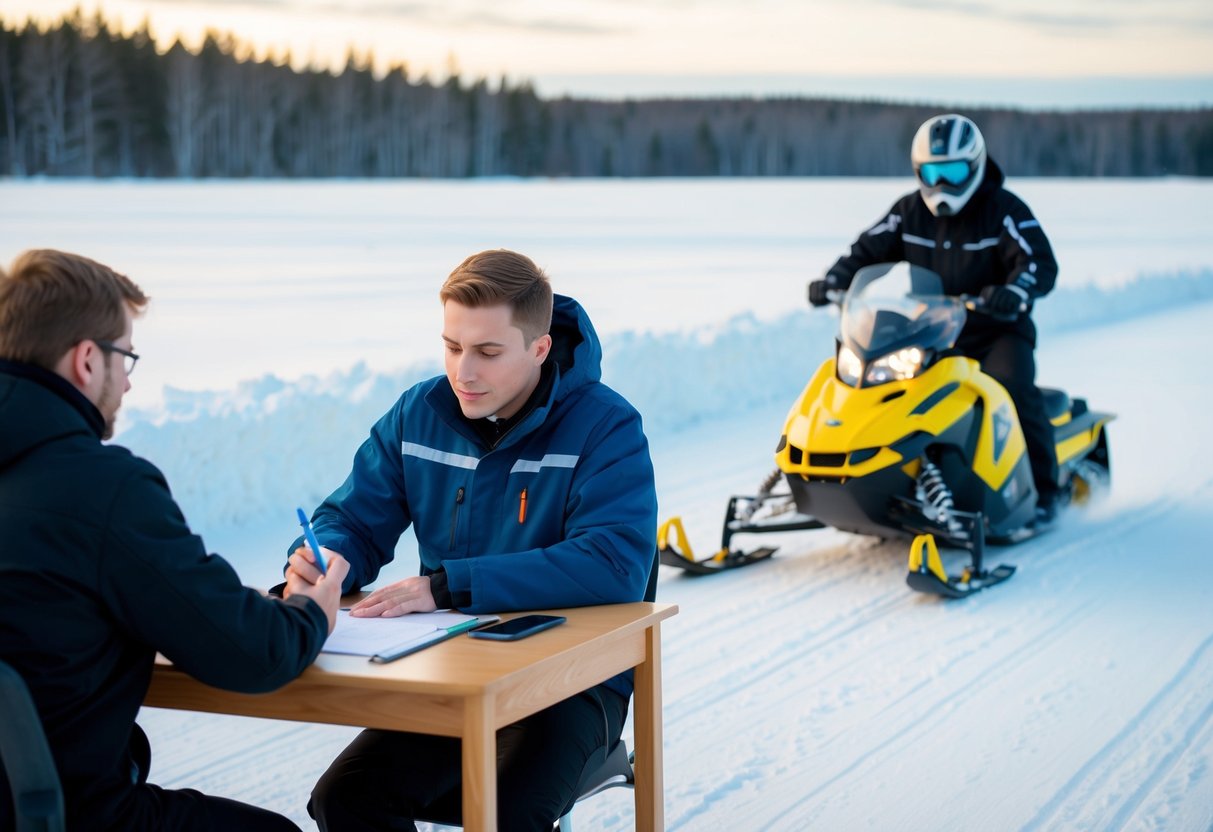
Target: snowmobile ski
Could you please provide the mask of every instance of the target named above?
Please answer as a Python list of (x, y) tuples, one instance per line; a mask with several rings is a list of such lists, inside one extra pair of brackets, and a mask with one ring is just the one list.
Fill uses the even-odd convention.
[(980, 567), (966, 567), (959, 576), (947, 576), (933, 534), (919, 534), (912, 542), (908, 565), (907, 584), (916, 591), (951, 598), (963, 598), (989, 587), (1003, 582), (1012, 577), (1016, 570), (1015, 566), (1003, 564), (988, 571)]
[(707, 575), (745, 566), (767, 559), (777, 551), (777, 547), (762, 547), (749, 552), (734, 550), (724, 547), (712, 556), (703, 560), (696, 560), (689, 543), (680, 517), (674, 517), (661, 525), (658, 531), (658, 542), (660, 563), (679, 568), (692, 575)]

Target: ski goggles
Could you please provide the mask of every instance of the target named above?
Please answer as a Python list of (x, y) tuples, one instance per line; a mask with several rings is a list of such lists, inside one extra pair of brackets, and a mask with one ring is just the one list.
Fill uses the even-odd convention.
[(962, 160), (924, 163), (918, 167), (917, 173), (922, 182), (929, 187), (933, 187), (942, 182), (956, 186), (963, 185), (969, 178), (971, 174), (970, 162)]

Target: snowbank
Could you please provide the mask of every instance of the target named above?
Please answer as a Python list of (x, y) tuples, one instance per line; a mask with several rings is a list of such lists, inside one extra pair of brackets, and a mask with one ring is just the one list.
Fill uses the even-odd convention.
[[(442, 371), (438, 363), (427, 363), (379, 374), (360, 364), (350, 369), (289, 384), (271, 375), (245, 381), (226, 391), (188, 391), (166, 388), (163, 407), (125, 412), (118, 441), (163, 469), (191, 525), (202, 533), (264, 522), (267, 516), (288, 515), (293, 505), (314, 506), (344, 479), (353, 453), (373, 424), (410, 384)], [(686, 334), (623, 333), (605, 339), (604, 379), (631, 400), (643, 414), (651, 441), (669, 435), (680, 426), (775, 403), (791, 402), (812, 371), (832, 349), (838, 316), (805, 308), (766, 323), (747, 313), (715, 329)], [(1213, 298), (1213, 268), (1164, 274), (1145, 274), (1117, 288), (1060, 288), (1041, 305), (1035, 316), (1043, 337)]]

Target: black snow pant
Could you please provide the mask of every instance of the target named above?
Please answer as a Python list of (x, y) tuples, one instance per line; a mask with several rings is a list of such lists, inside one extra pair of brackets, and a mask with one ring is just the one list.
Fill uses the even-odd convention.
[(1058, 471), (1053, 430), (1045, 412), (1043, 398), (1035, 383), (1034, 347), (1023, 336), (1014, 332), (990, 333), (963, 333), (956, 346), (966, 355), (979, 361), (984, 371), (997, 380), (1006, 388), (1015, 406), (1024, 436), (1038, 498), (1042, 502), (1055, 500), (1058, 492)]
[(136, 788), (134, 798), (127, 804), (130, 810), (116, 828), (132, 832), (136, 830), (196, 830), (200, 832), (299, 832), (299, 827), (288, 819), (273, 812), (225, 798), (204, 794), (192, 789), (166, 790), (148, 783)]
[[(372, 830), (416, 830), (414, 820), (434, 820), (461, 801), (461, 741), (455, 738), (366, 729), (336, 759), (314, 787), (308, 808), (322, 832), (368, 832)], [(620, 737), (628, 706), (626, 698), (601, 684), (498, 731), (498, 828), (504, 832), (548, 832), (572, 801), (582, 769), (594, 753)]]
[[(150, 832), (164, 830), (179, 832), (299, 832), (299, 827), (287, 818), (273, 812), (226, 798), (205, 794), (193, 789), (170, 790), (145, 782), (150, 768), (151, 750), (145, 734), (136, 724), (132, 732), (130, 759), (133, 784), (130, 790), (117, 795), (110, 806), (93, 805), (86, 812), (69, 805), (67, 828), (72, 829), (105, 829), (124, 832)], [(0, 827), (4, 828), (0, 812)]]

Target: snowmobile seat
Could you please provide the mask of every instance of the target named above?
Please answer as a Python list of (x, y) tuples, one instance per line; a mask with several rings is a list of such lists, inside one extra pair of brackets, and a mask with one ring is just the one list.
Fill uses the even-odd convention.
[[(65, 812), (59, 776), (34, 702), (22, 677), (7, 663), (0, 661), (0, 711), (5, 715), (0, 721), (0, 777), (7, 777), (16, 832), (62, 832), (65, 828)], [(0, 801), (0, 820), (5, 820), (4, 801)]]
[(1071, 401), (1069, 395), (1064, 391), (1057, 389), (1039, 387), (1043, 398), (1046, 417), (1051, 420), (1067, 414), (1071, 408)]

